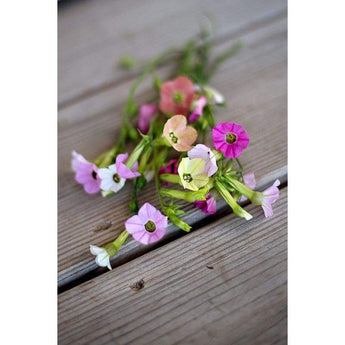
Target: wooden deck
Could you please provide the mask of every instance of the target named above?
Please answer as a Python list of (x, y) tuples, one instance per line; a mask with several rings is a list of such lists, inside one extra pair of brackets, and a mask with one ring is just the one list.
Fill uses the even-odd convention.
[[(287, 92), (286, 1), (273, 0), (163, 1), (158, 0), (94, 1), (75, 1), (59, 4), (59, 223), (58, 246), (59, 324), (59, 344), (249, 344), (286, 344), (286, 288), (287, 271), (286, 258), (287, 144)], [(126, 243), (112, 262), (113, 270), (109, 272), (96, 266), (88, 248), (89, 244), (102, 245), (114, 239), (123, 229), (122, 225), (128, 216), (129, 186), (125, 187), (115, 199), (86, 195), (74, 181), (70, 166), (70, 153), (74, 149), (92, 159), (112, 145), (120, 127), (120, 115), (129, 88), (137, 74), (120, 71), (116, 65), (121, 56), (129, 54), (139, 58), (151, 59), (168, 47), (177, 45), (198, 33), (200, 21), (207, 24), (204, 14), (218, 22), (218, 30), (214, 42), (215, 51), (220, 52), (239, 39), (244, 45), (241, 51), (223, 65), (212, 81), (212, 85), (223, 92), (229, 106), (216, 114), (218, 122), (229, 120), (243, 124), (251, 136), (251, 143), (241, 158), (246, 171), (254, 171), (258, 181), (258, 189), (263, 189), (278, 178), (282, 181), (281, 197), (275, 205), (275, 218), (265, 219), (259, 208), (247, 205), (254, 218), (248, 221), (237, 218), (220, 202), (218, 216), (205, 218), (201, 212), (188, 205), (186, 219), (194, 225), (192, 233), (186, 234), (171, 226), (163, 241), (151, 246), (142, 246), (133, 241)], [(146, 188), (139, 198), (158, 206), (158, 198)], [(144, 83), (139, 92), (137, 100), (146, 100), (150, 95), (150, 85)], [(129, 286), (141, 279), (145, 280), (145, 287), (139, 291), (133, 291)], [(159, 74), (164, 78), (168, 70), (162, 67)], [(98, 230), (103, 223), (111, 224), (107, 229)]]

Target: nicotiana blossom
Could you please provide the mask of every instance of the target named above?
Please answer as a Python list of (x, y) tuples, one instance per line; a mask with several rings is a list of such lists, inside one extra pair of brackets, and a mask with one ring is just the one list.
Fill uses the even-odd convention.
[(204, 201), (195, 201), (194, 204), (197, 208), (202, 209), (200, 210), (206, 214), (215, 214), (216, 212), (216, 200), (212, 194), (211, 193), (206, 196), (206, 200)]
[(79, 168), (80, 163), (84, 163), (88, 161), (80, 154), (73, 150), (72, 153), (71, 167), (74, 172), (77, 172)]
[(168, 120), (164, 125), (163, 134), (167, 140), (175, 150), (182, 152), (191, 150), (191, 146), (196, 140), (198, 135), (196, 130), (192, 127), (187, 125), (187, 120), (185, 116), (181, 115), (175, 115)]
[(249, 137), (247, 133), (244, 128), (240, 125), (235, 123), (220, 123), (212, 129), (212, 134), (214, 145), (217, 150), (221, 150), (226, 158), (236, 158), (241, 155), (242, 151), (247, 147), (250, 141)]
[(158, 109), (156, 105), (152, 104), (142, 104), (140, 108), (138, 126), (139, 130), (144, 134), (147, 134), (149, 130), (151, 120), (157, 115)]
[(126, 166), (125, 163), (127, 161), (128, 157), (128, 153), (123, 153), (125, 154), (120, 154), (117, 156), (115, 164), (117, 173), (119, 174), (119, 176), (125, 179), (130, 179), (138, 177), (141, 175), (138, 171), (138, 162), (135, 162), (135, 163), (131, 169)]
[[(220, 105), (225, 103), (225, 99), (223, 95), (218, 91), (214, 88), (210, 86), (204, 86), (203, 89), (205, 95), (207, 99), (208, 103), (212, 104), (216, 104)], [(195, 85), (194, 90), (197, 92), (202, 92), (202, 90), (199, 85)]]
[(132, 235), (134, 239), (144, 244), (147, 244), (155, 242), (159, 240), (164, 236), (168, 222), (167, 217), (163, 215), (163, 214), (149, 203), (145, 203), (139, 210), (138, 215), (134, 215), (125, 222), (125, 226), (128, 233)]
[(100, 186), (103, 191), (110, 191), (117, 192), (124, 186), (126, 179), (125, 179), (118, 174), (115, 163), (106, 168), (100, 168), (98, 171), (98, 175), (101, 179), (102, 180)]
[(200, 96), (200, 98), (196, 100), (193, 101), (191, 105), (191, 109), (192, 113), (189, 117), (189, 122), (192, 123), (194, 122), (202, 115), (204, 106), (207, 104), (207, 100), (205, 96)]
[(189, 158), (193, 159), (194, 158), (202, 158), (205, 162), (205, 169), (204, 171), (209, 177), (216, 173), (218, 169), (215, 156), (211, 149), (205, 145), (201, 144), (198, 144), (190, 150), (187, 154)]
[(95, 261), (98, 266), (103, 267), (108, 267), (110, 271), (112, 268), (110, 264), (110, 256), (105, 248), (98, 247), (93, 245), (90, 245), (90, 250), (92, 254), (96, 256)]
[(98, 167), (94, 164), (90, 162), (85, 162), (79, 161), (79, 163), (77, 166), (77, 170), (75, 176), (75, 180), (79, 183), (83, 185), (85, 192), (89, 193), (90, 194), (96, 193), (100, 191), (101, 178), (98, 175)]
[(201, 158), (197, 158), (191, 159), (186, 157), (182, 159), (178, 167), (178, 171), (183, 187), (190, 190), (195, 191), (204, 186), (208, 183), (209, 179), (207, 175), (204, 171), (205, 171), (205, 161)]
[(265, 217), (269, 217), (273, 216), (273, 212), (272, 205), (279, 197), (279, 191), (278, 186), (280, 185), (280, 181), (277, 179), (273, 184), (271, 187), (267, 188), (264, 192), (255, 194), (255, 200), (251, 201), (256, 204), (261, 204), (262, 207), (265, 215)]
[(194, 87), (192, 81), (186, 77), (181, 76), (173, 80), (163, 83), (160, 89), (160, 108), (163, 113), (168, 114), (182, 114), (186, 116), (188, 115), (191, 103), (194, 97)]

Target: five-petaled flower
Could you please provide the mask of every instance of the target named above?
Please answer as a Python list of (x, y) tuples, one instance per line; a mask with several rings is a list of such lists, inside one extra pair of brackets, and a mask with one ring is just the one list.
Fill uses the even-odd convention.
[(214, 145), (217, 150), (221, 150), (226, 158), (236, 158), (241, 155), (242, 151), (247, 147), (250, 141), (249, 137), (247, 133), (244, 128), (240, 125), (235, 123), (220, 123), (212, 129), (212, 134)]
[(74, 172), (75, 170), (75, 180), (79, 183), (83, 185), (85, 192), (91, 194), (99, 192), (100, 190), (101, 179), (98, 175), (98, 167), (94, 164), (88, 161), (81, 155), (73, 151), (72, 154), (72, 158), (71, 165)]
[(153, 104), (143, 104), (140, 108), (138, 126), (139, 130), (144, 134), (147, 134), (149, 130), (150, 124), (152, 120), (156, 115), (158, 111), (157, 106)]
[(168, 224), (167, 217), (165, 216), (158, 210), (149, 203), (145, 203), (139, 210), (138, 215), (131, 216), (125, 223), (125, 227), (128, 233), (130, 233), (136, 241), (138, 241), (144, 244), (149, 244), (157, 241), (161, 239), (164, 235)]
[(116, 166), (114, 163), (107, 168), (100, 168), (98, 171), (98, 175), (101, 179), (102, 180), (100, 186), (103, 191), (109, 191), (118, 192), (124, 186), (126, 179), (120, 176), (117, 171)]
[(110, 256), (106, 249), (92, 245), (90, 245), (90, 252), (94, 255), (96, 256), (95, 261), (98, 266), (103, 267), (108, 267), (109, 270), (113, 269), (112, 268), (110, 264)]
[(199, 144), (194, 147), (187, 153), (188, 157), (192, 159), (195, 158), (202, 158), (205, 162), (205, 169), (204, 171), (209, 177), (216, 173), (218, 169), (215, 156), (211, 149), (205, 145), (201, 144)]
[(166, 122), (164, 126), (163, 133), (165, 137), (174, 149), (181, 152), (188, 151), (191, 149), (191, 145), (196, 141), (198, 135), (196, 130), (192, 127), (187, 125), (187, 120), (185, 116), (181, 115), (175, 115)]
[(202, 212), (206, 214), (215, 214), (216, 212), (216, 200), (212, 194), (208, 194), (205, 201), (195, 201), (194, 204), (197, 208), (201, 209)]
[(141, 175), (138, 171), (138, 161), (137, 163), (136, 161), (131, 169), (125, 165), (126, 160), (127, 162), (128, 157), (128, 153), (123, 153), (125, 154), (120, 154), (117, 156), (115, 164), (117, 173), (121, 177), (125, 179), (130, 179), (138, 177)]
[(178, 171), (182, 184), (185, 189), (189, 189), (196, 192), (200, 188), (204, 186), (209, 182), (209, 178), (205, 172), (205, 161), (201, 158), (197, 158), (191, 159), (187, 157), (182, 159), (179, 165)]
[(198, 99), (193, 101), (191, 105), (192, 114), (189, 117), (189, 122), (192, 123), (194, 122), (202, 115), (204, 106), (207, 104), (207, 100), (205, 96), (201, 96)]
[(273, 216), (273, 212), (272, 205), (279, 197), (279, 191), (278, 186), (280, 185), (280, 181), (277, 179), (272, 186), (271, 186), (261, 193), (257, 192), (255, 195), (254, 199), (251, 201), (255, 204), (260, 204), (262, 207), (266, 218), (267, 217), (271, 217)]
[(181, 76), (173, 80), (163, 83), (160, 89), (160, 108), (163, 113), (175, 115), (176, 114), (182, 114), (186, 116), (188, 115), (191, 103), (194, 97), (194, 87), (192, 81), (186, 77)]

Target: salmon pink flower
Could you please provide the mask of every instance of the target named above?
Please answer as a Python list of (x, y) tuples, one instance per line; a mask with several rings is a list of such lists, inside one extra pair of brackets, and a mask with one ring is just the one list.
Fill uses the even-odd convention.
[(201, 96), (200, 98), (192, 102), (191, 108), (192, 112), (192, 113), (189, 117), (189, 121), (190, 123), (194, 123), (202, 114), (204, 106), (207, 104), (207, 100), (205, 96)]
[(125, 154), (119, 154), (116, 159), (116, 163), (115, 164), (117, 173), (123, 178), (126, 179), (130, 179), (138, 177), (141, 175), (138, 171), (138, 162), (137, 162), (133, 165), (132, 169), (128, 168), (125, 164), (128, 158), (128, 153), (123, 153)]
[(168, 224), (167, 217), (163, 215), (163, 214), (149, 203), (145, 203), (139, 210), (138, 215), (134, 215), (125, 222), (125, 226), (128, 233), (132, 235), (134, 239), (144, 244), (149, 244), (157, 241), (161, 239), (164, 235)]
[(198, 144), (187, 153), (188, 157), (192, 159), (195, 158), (202, 158), (205, 162), (205, 169), (204, 171), (209, 177), (216, 173), (218, 169), (215, 156), (211, 149), (205, 145), (201, 144)]
[(103, 191), (109, 191), (118, 192), (124, 185), (126, 180), (118, 174), (115, 163), (106, 168), (102, 168), (98, 170), (98, 175), (101, 179), (102, 180), (100, 186)]
[(160, 91), (160, 108), (163, 113), (175, 115), (176, 114), (182, 114), (186, 116), (188, 115), (191, 103), (194, 97), (194, 87), (192, 81), (186, 77), (182, 76), (170, 81), (166, 82), (162, 84)]
[(147, 134), (149, 130), (151, 120), (157, 115), (158, 109), (156, 105), (152, 104), (143, 104), (140, 108), (139, 118), (138, 127), (140, 131), (144, 134)]
[(217, 150), (221, 150), (226, 158), (236, 158), (241, 155), (242, 151), (248, 146), (250, 140), (248, 135), (244, 128), (240, 125), (235, 123), (220, 123), (212, 129), (212, 134), (214, 145)]
[(79, 161), (79, 162), (76, 166), (77, 171), (76, 169), (75, 179), (78, 183), (82, 184), (86, 193), (91, 194), (92, 194), (96, 193), (100, 191), (101, 178), (98, 175), (98, 167), (94, 164), (90, 162), (86, 161), (85, 162), (81, 161)]
[(176, 150), (180, 152), (188, 151), (191, 149), (191, 145), (196, 141), (197, 137), (197, 131), (192, 127), (187, 125), (187, 120), (185, 116), (181, 115), (175, 115), (168, 120), (165, 124), (163, 130), (163, 134), (168, 141), (174, 148)]
[(182, 159), (178, 168), (178, 172), (183, 186), (185, 189), (189, 189), (193, 191), (198, 191), (202, 187), (206, 185), (209, 181), (208, 175), (204, 172), (205, 170), (205, 161), (201, 158), (197, 158), (191, 159), (187, 157)]
[(195, 201), (194, 204), (197, 208), (201, 209), (202, 212), (206, 214), (215, 214), (216, 212), (216, 200), (213, 196), (212, 194), (208, 194), (205, 201)]

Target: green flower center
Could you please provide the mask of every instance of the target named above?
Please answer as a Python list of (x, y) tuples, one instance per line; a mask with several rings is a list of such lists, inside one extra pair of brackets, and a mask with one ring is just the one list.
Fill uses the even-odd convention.
[(229, 132), (231, 133), (227, 133), (226, 136), (226, 142), (230, 144), (234, 143), (237, 139), (237, 136), (233, 133)]
[(97, 174), (93, 169), (92, 173), (92, 177), (95, 181), (97, 178)]
[(173, 96), (173, 100), (174, 102), (179, 104), (183, 102), (184, 101), (184, 97), (182, 93), (178, 91), (174, 93)]
[(120, 181), (120, 177), (117, 173), (113, 175), (113, 180), (115, 183), (119, 183)]
[(187, 182), (188, 183), (190, 183), (193, 179), (191, 175), (192, 174), (183, 174), (183, 180)]
[(175, 135), (174, 132), (170, 132), (169, 135), (170, 138), (173, 143), (177, 143), (178, 139)]
[(156, 230), (156, 226), (154, 222), (150, 220), (151, 221), (148, 221), (145, 225), (145, 227), (146, 231), (150, 232), (154, 232)]

